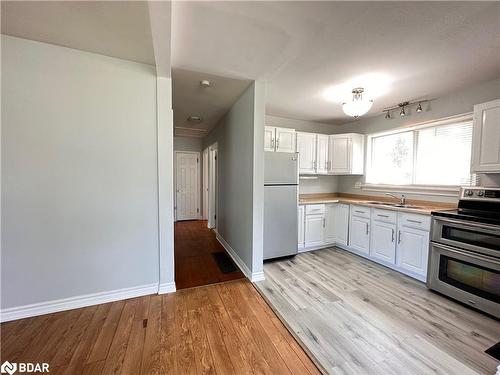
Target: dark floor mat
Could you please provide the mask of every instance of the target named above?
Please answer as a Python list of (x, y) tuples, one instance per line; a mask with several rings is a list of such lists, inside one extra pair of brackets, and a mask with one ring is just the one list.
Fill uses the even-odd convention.
[(212, 255), (222, 273), (230, 273), (238, 271), (237, 267), (234, 264), (231, 258), (224, 252), (214, 252), (216, 253), (212, 253)]
[(489, 348), (490, 349), (485, 350), (485, 353), (489, 354), (491, 356), (500, 361), (500, 342), (498, 342), (498, 343)]

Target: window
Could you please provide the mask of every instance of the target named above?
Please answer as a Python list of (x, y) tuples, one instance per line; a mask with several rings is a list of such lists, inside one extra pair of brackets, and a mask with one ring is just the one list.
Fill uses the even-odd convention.
[(440, 122), (398, 131), (368, 136), (368, 160), (366, 184), (403, 185), (432, 186), (454, 186), (473, 185), (476, 177), (470, 174), (472, 135), (472, 120), (448, 123)]

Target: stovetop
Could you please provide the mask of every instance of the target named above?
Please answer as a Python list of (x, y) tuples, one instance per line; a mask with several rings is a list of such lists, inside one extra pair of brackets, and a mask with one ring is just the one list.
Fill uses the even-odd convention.
[(495, 212), (491, 211), (483, 211), (467, 209), (459, 208), (454, 210), (434, 211), (431, 214), (434, 216), (438, 216), (461, 220), (464, 220), (489, 224), (496, 225), (500, 225), (500, 211)]

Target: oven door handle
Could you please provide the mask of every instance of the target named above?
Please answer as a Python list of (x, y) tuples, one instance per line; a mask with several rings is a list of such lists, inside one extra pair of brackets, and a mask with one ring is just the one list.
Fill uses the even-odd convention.
[(497, 234), (499, 230), (498, 226), (479, 223), (468, 221), (457, 220), (433, 216), (434, 220), (439, 221), (437, 222), (442, 222), (459, 225), (465, 229), (467, 229), (467, 227), (472, 227), (486, 230), (492, 232), (492, 234)]
[(473, 252), (468, 251), (464, 251), (460, 249), (456, 249), (456, 248), (441, 244), (433, 242), (431, 242), (431, 247), (436, 247), (434, 248), (442, 249), (448, 252), (453, 253), (460, 255), (465, 256), (469, 258), (481, 261), (484, 261), (495, 264), (499, 266), (500, 266), (500, 259), (488, 256), (473, 253)]

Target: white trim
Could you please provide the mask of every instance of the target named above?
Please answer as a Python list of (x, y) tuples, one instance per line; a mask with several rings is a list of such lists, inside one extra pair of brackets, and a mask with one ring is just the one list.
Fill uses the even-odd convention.
[(158, 294), (163, 294), (172, 293), (176, 292), (176, 286), (175, 282), (170, 282), (168, 283), (160, 284), (158, 290)]
[(219, 242), (229, 254), (233, 260), (248, 279), (252, 282), (262, 281), (265, 280), (264, 272), (262, 271), (257, 272), (253, 273), (251, 271), (239, 256), (225, 240), (216, 230), (216, 238)]
[(90, 294), (43, 302), (27, 305), (9, 308), (1, 310), (0, 315), (0, 321), (5, 322), (30, 317), (79, 308), (122, 300), (158, 293), (158, 283), (154, 283), (140, 286)]

